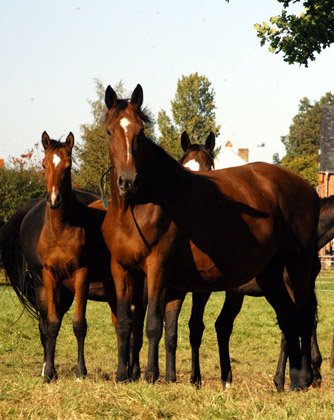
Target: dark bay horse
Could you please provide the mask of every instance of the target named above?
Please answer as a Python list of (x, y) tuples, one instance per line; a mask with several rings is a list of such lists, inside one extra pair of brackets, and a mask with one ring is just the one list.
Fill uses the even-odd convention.
[[(227, 291), (223, 307), (215, 325), (219, 347), (222, 383), (224, 388), (229, 387), (232, 381), (232, 373), (229, 352), (229, 341), (232, 331), (234, 321), (241, 309), (245, 295), (252, 296), (263, 296), (263, 293), (256, 279), (252, 279), (249, 283), (233, 291)], [(203, 322), (204, 310), (211, 293), (193, 293), (191, 316), (189, 321), (190, 337), (192, 352), (192, 367), (191, 382), (197, 385), (201, 384), (201, 378), (199, 358), (199, 351), (205, 326)], [(215, 136), (211, 131), (204, 144), (192, 143), (187, 133), (183, 132), (181, 138), (181, 146), (184, 152), (179, 161), (183, 166), (196, 171), (206, 171), (214, 168), (214, 159), (213, 150), (215, 146)], [(327, 199), (321, 199), (321, 205), (318, 229), (318, 245), (319, 249), (334, 236), (334, 210), (331, 214), (328, 208), (334, 209), (334, 201), (330, 207)], [(278, 391), (284, 391), (285, 371), (287, 359), (287, 350), (284, 335), (282, 335), (281, 346), (281, 351), (275, 376), (274, 382)], [(320, 386), (321, 382), (320, 368), (322, 360), (317, 341), (315, 325), (312, 337), (312, 352), (313, 386)], [(177, 332), (174, 331), (174, 346), (166, 344), (166, 350), (171, 352), (166, 356), (166, 369), (169, 373), (170, 378), (176, 378), (175, 365), (175, 357)], [(174, 310), (172, 313), (176, 320), (171, 323), (177, 328), (177, 321), (178, 313), (175, 309), (178, 304), (180, 311), (185, 294), (178, 301), (167, 303), (166, 312), (171, 304)], [(171, 342), (173, 340), (171, 331)]]
[[(275, 309), (279, 325), (287, 340), (290, 368), (291, 388), (306, 388), (312, 383), (313, 377), (311, 366), (311, 338), (316, 309), (314, 285), (319, 266), (316, 239), (319, 211), (319, 197), (309, 184), (291, 171), (265, 163), (257, 163), (218, 171), (193, 173), (183, 168), (158, 146), (145, 137), (142, 123), (149, 120), (141, 108), (144, 95), (139, 84), (132, 94), (130, 101), (120, 100), (109, 85), (106, 91), (106, 103), (108, 110), (106, 125), (109, 138), (109, 155), (113, 168), (111, 172), (111, 191), (112, 199), (102, 226), (103, 235), (111, 254), (111, 266), (116, 290), (117, 304), (118, 366), (116, 379), (121, 382), (127, 379), (130, 336), (135, 316), (134, 297), (141, 291), (145, 275), (147, 276), (148, 302), (146, 330), (149, 342), (149, 349), (146, 380), (153, 381), (159, 377), (158, 358), (158, 346), (162, 332), (164, 291), (168, 287), (183, 291), (209, 292), (221, 290), (232, 290), (245, 284), (256, 277), (266, 298)], [(288, 272), (294, 296), (293, 302), (283, 282), (284, 268)]]
[(111, 307), (115, 312), (113, 284), (109, 264), (110, 256), (100, 233), (101, 225), (105, 215), (105, 211), (86, 206), (73, 197), (71, 181), (71, 154), (74, 142), (74, 138), (71, 132), (67, 137), (65, 143), (51, 141), (48, 135), (45, 131), (42, 135), (42, 142), (45, 152), (43, 163), (45, 174), (47, 193), (47, 203), (44, 223), (37, 244), (37, 250), (42, 266), (42, 283), (44, 288), (40, 290), (45, 296), (38, 295), (42, 323), (45, 353), (44, 382), (48, 382), (52, 379), (57, 377), (54, 364), (55, 346), (63, 315), (64, 306), (61, 300), (69, 301), (72, 297), (67, 296), (69, 291), (76, 294), (73, 328), (78, 344), (78, 360), (76, 374), (78, 379), (87, 373), (84, 357), (84, 344), (87, 328), (85, 313), (90, 283), (97, 280), (102, 281), (105, 287), (105, 294)]

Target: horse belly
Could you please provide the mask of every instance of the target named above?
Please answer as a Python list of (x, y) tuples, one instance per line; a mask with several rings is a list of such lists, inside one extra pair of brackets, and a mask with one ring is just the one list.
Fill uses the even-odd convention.
[[(184, 261), (179, 263), (176, 274), (170, 276), (172, 284), (171, 287), (178, 288), (181, 283), (186, 290), (196, 292), (205, 292), (225, 290), (232, 290), (244, 285), (247, 283), (261, 271), (263, 267), (271, 257), (271, 253), (263, 256), (263, 259), (251, 258), (247, 254), (237, 256), (231, 255), (220, 255), (220, 258), (214, 258), (210, 256), (191, 243), (191, 259), (184, 264)], [(179, 268), (182, 264), (182, 269)]]

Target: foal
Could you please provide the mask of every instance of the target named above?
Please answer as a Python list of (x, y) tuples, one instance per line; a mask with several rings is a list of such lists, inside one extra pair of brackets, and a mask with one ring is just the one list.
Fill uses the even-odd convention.
[(101, 227), (105, 214), (103, 210), (88, 207), (79, 202), (72, 193), (71, 180), (71, 154), (74, 143), (74, 136), (70, 132), (65, 143), (51, 141), (46, 131), (42, 135), (42, 142), (45, 152), (43, 162), (47, 191), (47, 201), (45, 222), (40, 235), (37, 248), (43, 267), (43, 282), (46, 294), (46, 307), (40, 307), (41, 315), (46, 320), (45, 335), (45, 350), (46, 356), (44, 370), (44, 382), (48, 383), (57, 376), (54, 364), (55, 349), (57, 336), (60, 328), (62, 315), (61, 310), (62, 300), (62, 293), (65, 288), (76, 294), (75, 311), (73, 321), (73, 328), (78, 344), (78, 359), (76, 371), (77, 378), (87, 374), (84, 357), (84, 344), (87, 328), (85, 313), (90, 282), (99, 280), (104, 283), (106, 299), (112, 308), (116, 297), (110, 270), (110, 255), (101, 234)]

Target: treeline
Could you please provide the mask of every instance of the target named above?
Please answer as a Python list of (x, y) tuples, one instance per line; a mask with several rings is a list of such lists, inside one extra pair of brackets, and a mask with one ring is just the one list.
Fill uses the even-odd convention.
[[(144, 128), (146, 135), (158, 143), (172, 156), (177, 159), (181, 156), (180, 138), (183, 131), (187, 131), (192, 141), (203, 142), (211, 130), (218, 138), (221, 127), (216, 123), (215, 104), (215, 92), (206, 76), (195, 73), (188, 76), (182, 76), (178, 81), (175, 96), (171, 103), (171, 112), (161, 109), (156, 120), (152, 114), (152, 123)], [(334, 105), (334, 93), (328, 92), (322, 97), (312, 103), (307, 97), (300, 100), (298, 113), (293, 118), (288, 134), (280, 138), (285, 147), (286, 154), (282, 159), (276, 153), (273, 157), (273, 163), (287, 167), (293, 170), (309, 181), (313, 187), (317, 187), (318, 177), (318, 154), (320, 133), (321, 105)], [(105, 87), (100, 80), (95, 80), (97, 99), (88, 101), (92, 109), (93, 123), (81, 125), (81, 143), (77, 135), (74, 155), (74, 159), (77, 164), (72, 166), (72, 185), (98, 192), (100, 176), (109, 164), (108, 147), (104, 124), (105, 118), (105, 108), (104, 99)], [(12, 158), (10, 164), (0, 169), (0, 228), (15, 211), (26, 202), (34, 198), (45, 196), (45, 184), (41, 164), (42, 154), (40, 145), (35, 144), (33, 148), (18, 158)], [(124, 98), (130, 96), (120, 81), (114, 88), (119, 96)], [(154, 131), (157, 127), (159, 134)]]

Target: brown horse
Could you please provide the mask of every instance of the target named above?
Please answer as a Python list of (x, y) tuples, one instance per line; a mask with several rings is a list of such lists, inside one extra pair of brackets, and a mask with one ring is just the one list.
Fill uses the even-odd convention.
[[(111, 267), (117, 295), (118, 368), (116, 380), (126, 380), (129, 360), (129, 346), (132, 323), (135, 316), (135, 300), (146, 274), (148, 289), (148, 305), (146, 331), (149, 341), (149, 349), (146, 380), (153, 381), (159, 377), (158, 358), (158, 345), (162, 334), (163, 292), (168, 287), (184, 291), (208, 292), (234, 289), (245, 284), (256, 277), (267, 299), (275, 309), (280, 327), (287, 340), (290, 366), (291, 388), (306, 388), (312, 383), (313, 377), (310, 361), (311, 337), (316, 308), (314, 285), (319, 263), (316, 246), (317, 225), (319, 216), (319, 197), (309, 184), (291, 171), (265, 163), (258, 163), (211, 172), (192, 173), (183, 168), (158, 146), (145, 137), (142, 123), (149, 120), (141, 108), (143, 97), (142, 88), (139, 84), (132, 94), (130, 101), (120, 100), (109, 85), (106, 91), (107, 117), (106, 126), (109, 137), (109, 155), (113, 168), (111, 174), (111, 190), (112, 200), (102, 226), (103, 235), (111, 254)], [(294, 304), (284, 285), (282, 272), (286, 266), (295, 298)]]
[[(229, 387), (232, 381), (232, 373), (229, 354), (229, 341), (235, 319), (241, 309), (245, 295), (254, 296), (263, 296), (263, 292), (254, 278), (245, 285), (233, 291), (227, 291), (223, 307), (215, 325), (219, 347), (221, 371), (221, 380), (224, 388)], [(191, 316), (189, 321), (190, 337), (192, 352), (192, 367), (191, 382), (197, 385), (201, 384), (201, 378), (199, 358), (199, 351), (205, 326), (203, 322), (204, 310), (211, 293), (193, 293)], [(179, 161), (183, 166), (196, 171), (206, 171), (214, 168), (214, 159), (213, 150), (215, 146), (215, 137), (211, 131), (204, 144), (192, 143), (187, 133), (183, 132), (181, 138), (181, 146), (184, 152)], [(170, 331), (169, 343), (166, 339), (166, 371), (172, 380), (176, 379), (175, 364), (175, 358), (177, 330), (177, 321), (179, 313), (176, 308), (180, 311), (185, 295), (184, 293), (177, 301), (168, 302), (166, 306), (166, 313), (171, 312), (169, 316), (174, 316), (175, 320), (170, 320), (171, 325), (175, 325), (175, 332)], [(319, 249), (334, 236), (334, 231), (332, 227), (334, 216), (329, 210), (327, 200), (322, 198), (318, 228), (318, 245)], [(284, 390), (285, 370), (287, 359), (287, 350), (284, 336), (282, 334), (281, 351), (274, 380), (278, 392)], [(312, 337), (312, 352), (313, 386), (320, 386), (321, 382), (320, 368), (322, 360), (317, 341), (315, 325)], [(169, 306), (172, 306), (172, 311), (169, 311)]]
[(114, 314), (116, 310), (115, 305), (115, 292), (110, 270), (110, 255), (101, 234), (101, 225), (105, 216), (105, 211), (86, 206), (76, 199), (72, 192), (71, 179), (71, 154), (74, 142), (74, 138), (71, 132), (67, 137), (65, 143), (50, 140), (48, 135), (45, 131), (42, 135), (42, 142), (45, 152), (45, 156), (43, 160), (47, 191), (47, 202), (45, 220), (38, 242), (37, 248), (43, 269), (43, 281), (45, 298), (39, 296), (41, 318), (45, 320), (44, 330), (45, 350), (44, 382), (48, 382), (57, 376), (54, 364), (55, 346), (63, 315), (62, 306), (62, 300), (65, 290), (75, 293), (76, 298), (73, 322), (73, 328), (78, 344), (78, 361), (76, 371), (77, 378), (87, 374), (84, 357), (84, 344), (87, 328), (85, 312), (90, 283), (94, 281), (102, 281), (105, 287), (104, 292)]

